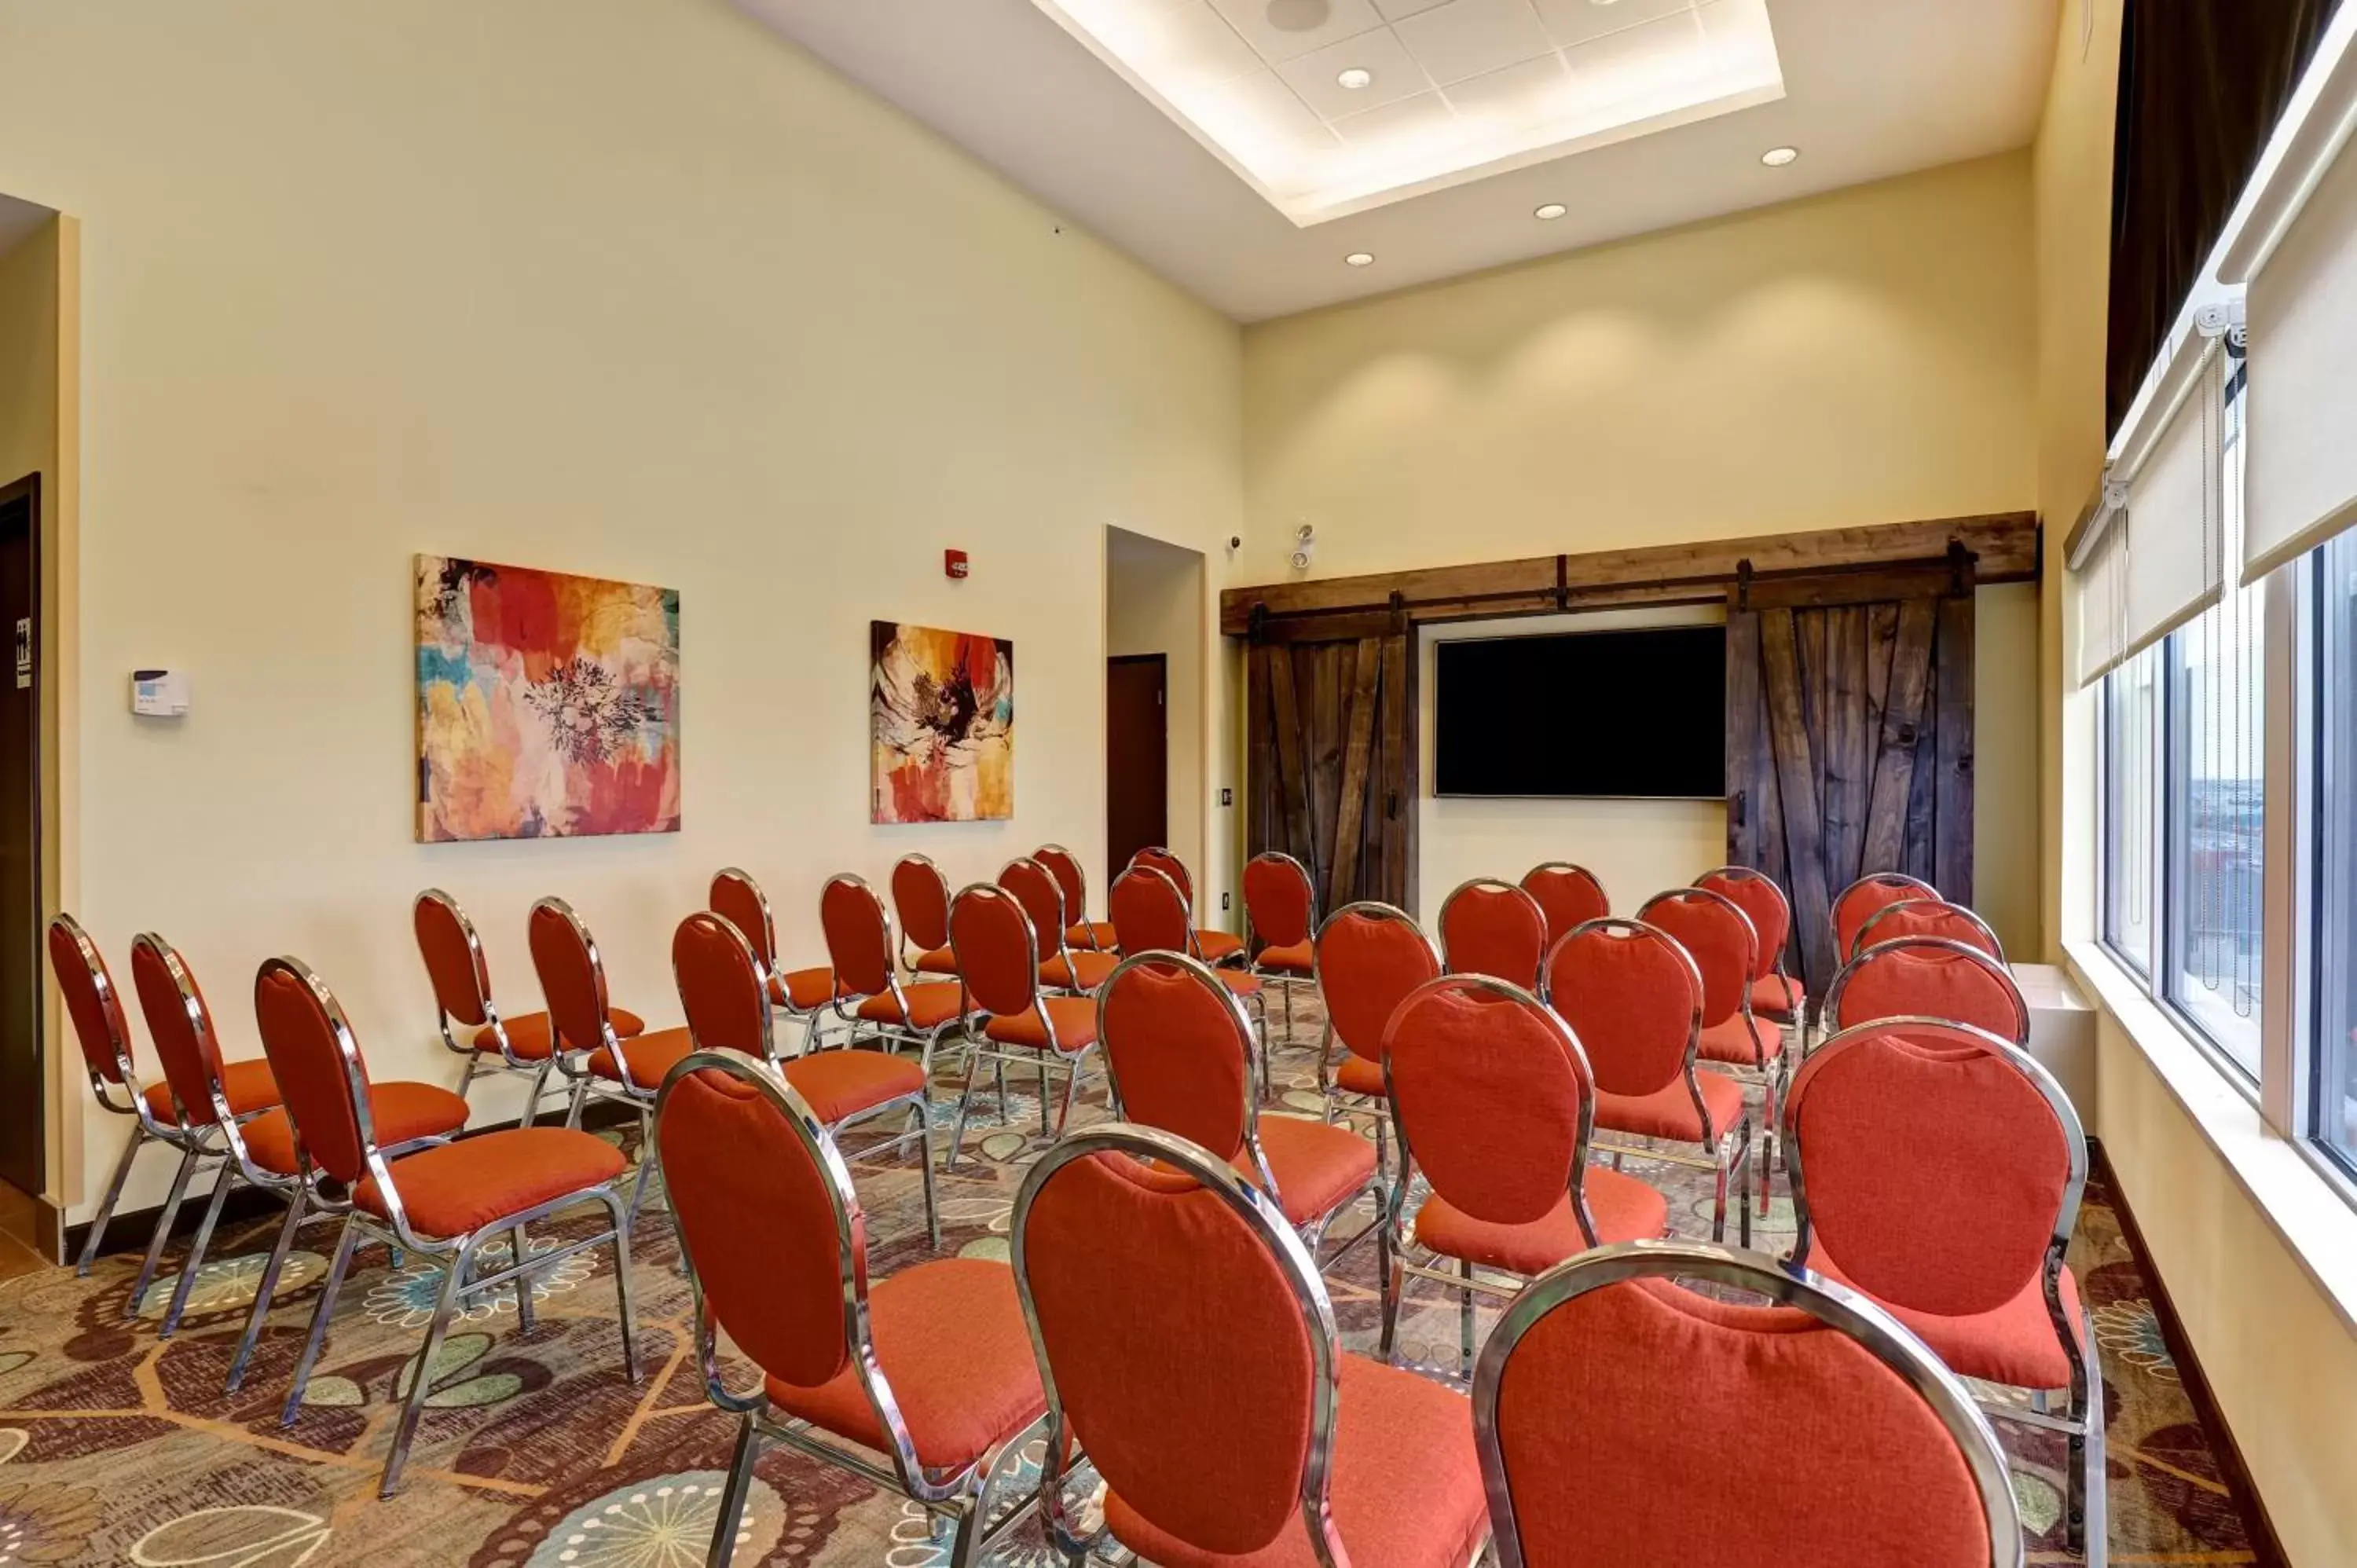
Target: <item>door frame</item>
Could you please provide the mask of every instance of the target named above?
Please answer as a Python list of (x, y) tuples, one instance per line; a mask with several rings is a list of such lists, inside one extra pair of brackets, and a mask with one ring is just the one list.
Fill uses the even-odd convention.
[(31, 855), (35, 897), (33, 915), (33, 973), (40, 979), (31, 998), (35, 1079), (42, 1103), (34, 1125), (36, 1187), (25, 1195), (39, 1208), (49, 1182), (54, 1142), (49, 1123), (57, 1090), (57, 1076), (51, 1069), (50, 985), (47, 981), (41, 931), (48, 917), (52, 875), (50, 845), (54, 807), (48, 782), (54, 773), (56, 736), (50, 719), (50, 673), (43, 648), (54, 645), (51, 596), (46, 591), (42, 476), (38, 470), (0, 485), (0, 509), (22, 499), (27, 507), (28, 575), (34, 626), (31, 693), (33, 704), (32, 725), (35, 745), (30, 791)]

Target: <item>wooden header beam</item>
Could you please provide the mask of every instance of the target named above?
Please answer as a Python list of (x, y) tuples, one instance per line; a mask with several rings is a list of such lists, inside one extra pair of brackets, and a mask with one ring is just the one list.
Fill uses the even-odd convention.
[(1348, 577), (1228, 588), (1222, 594), (1222, 631), (1228, 635), (1250, 635), (1258, 611), (1264, 639), (1287, 640), (1290, 622), (1317, 618), (1318, 637), (1331, 636), (1327, 617), (1394, 617), (1426, 622), (1544, 614), (1620, 605), (1700, 602), (1718, 598), (1735, 584), (1746, 561), (1755, 584), (1774, 579), (1946, 562), (1953, 543), (1971, 553), (1975, 581), (1981, 585), (2038, 580), (2040, 566), (2040, 524), (2036, 513), (2024, 511), (1825, 530), (1755, 538), (1569, 554)]

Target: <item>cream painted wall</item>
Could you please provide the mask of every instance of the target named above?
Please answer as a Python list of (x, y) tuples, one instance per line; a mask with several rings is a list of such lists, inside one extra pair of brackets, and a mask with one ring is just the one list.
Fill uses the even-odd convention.
[[(381, 1076), (451, 1079), (406, 918), (418, 888), (444, 886), (476, 914), (506, 1007), (538, 1005), (522, 929), (533, 897), (564, 894), (600, 938), (618, 1002), (673, 1022), (667, 940), (720, 865), (749, 867), (772, 893), (789, 953), (818, 954), (814, 898), (823, 875), (847, 867), (878, 877), (909, 849), (971, 877), (1047, 839), (1102, 843), (1103, 537), (1108, 523), (1198, 545), (1236, 532), (1241, 504), (1238, 330), (714, 0), (425, 0), (372, 7), (272, 0), (199, 10), (151, 0), (109, 7), (8, 5), (0, 59), (0, 188), (83, 220), (81, 658), (79, 911), (118, 966), (135, 931), (166, 933), (205, 981), (231, 1055), (254, 1054), (249, 977), (268, 954), (300, 954), (337, 987)], [(665, 584), (683, 593), (684, 827), (678, 835), (430, 847), (413, 843), (410, 560), (427, 550)], [(884, 830), (866, 825), (866, 644), (873, 616), (1011, 635), (1018, 646), (1017, 818), (1004, 824)], [(135, 722), (124, 710), (124, 674), (152, 663), (190, 672), (195, 710), (179, 723)], [(64, 1196), (85, 1215), (120, 1133), (97, 1126)], [(971, 581), (943, 579), (943, 546), (973, 552)], [(154, 1202), (166, 1172), (144, 1166), (126, 1204)], [(1214, 897), (1232, 867), (1201, 868)]]
[[(2037, 496), (2029, 160), (2016, 153), (1247, 328), (1244, 335), (1246, 518), (1239, 582), (1286, 580), (1286, 549), (1298, 521), (1317, 527), (1316, 576), (2031, 508)], [(2037, 949), (2035, 626), (2026, 589), (1983, 590), (1976, 710), (1977, 897), (2007, 943)], [(1706, 856), (1700, 818), (1616, 841), (1628, 824), (1541, 810), (1515, 823), (1437, 811), (1426, 801), (1424, 895), (1436, 908), (1453, 866), (1520, 874), (1498, 862), (1544, 840), (1554, 856), (1620, 859), (1614, 896), (1682, 882), (1723, 857), (1723, 830)]]
[(57, 389), (58, 222), (53, 218), (0, 255), (0, 484), (10, 483), (28, 473), (39, 472), (46, 486), (55, 483), (58, 416)]
[[(1106, 655), (1161, 653), (1166, 656), (1166, 690), (1168, 844), (1190, 869), (1200, 865), (1206, 838), (1205, 817), (1207, 724), (1205, 554), (1114, 528), (1106, 533), (1105, 598)], [(1107, 846), (1101, 833), (1096, 843), (1080, 850), (1089, 871), (1092, 899), (1102, 900), (1119, 868), (1106, 864)], [(1202, 925), (1222, 927), (1217, 895), (1211, 895), (1196, 915)], [(1101, 901), (1092, 912), (1103, 916)]]

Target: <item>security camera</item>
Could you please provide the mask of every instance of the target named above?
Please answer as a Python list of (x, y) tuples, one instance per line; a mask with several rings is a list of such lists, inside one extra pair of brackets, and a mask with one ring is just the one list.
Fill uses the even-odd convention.
[(1243, 545), (1243, 542), (1240, 535), (1231, 535), (1227, 542), (1227, 549), (1232, 554), (1240, 551)]

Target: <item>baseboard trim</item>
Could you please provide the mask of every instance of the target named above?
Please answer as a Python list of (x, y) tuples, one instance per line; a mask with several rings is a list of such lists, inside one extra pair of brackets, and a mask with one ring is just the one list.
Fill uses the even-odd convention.
[[(108, 1221), (101, 1255), (143, 1253), (151, 1245), (162, 1209), (161, 1203), (140, 1210), (117, 1212)], [(232, 1226), (284, 1211), (276, 1199), (268, 1193), (242, 1184), (224, 1203), (220, 1223)], [(55, 1224), (62, 1228), (62, 1247), (48, 1254), (62, 1261), (77, 1260), (91, 1227), (88, 1221), (64, 1226), (63, 1212), (43, 1202), (43, 1227)], [(199, 1177), (183, 1202), (173, 1228), (173, 1235), (192, 1235), (199, 1224), (211, 1189), (209, 1177)], [(585, 1109), (584, 1126), (592, 1131), (636, 1123), (636, 1110), (612, 1101), (597, 1101)], [(461, 1137), (476, 1137), (487, 1133), (517, 1128), (521, 1118), (468, 1128)], [(562, 1117), (544, 1117), (536, 1125), (553, 1125)]]
[(2155, 1267), (2148, 1246), (2098, 1137), (2088, 1138), (2092, 1166), (2106, 1191), (2125, 1235), (2136, 1253), (2151, 1297), (2150, 1303), (2165, 1345), (2179, 1373), (2179, 1380), (2206, 1432), (2218, 1443), (2217, 1455), (2225, 1473), (2223, 1477), (2263, 1568), (2285, 1568), (2289, 1563), (2230, 1426), (2226, 1423), (2163, 1281)]

